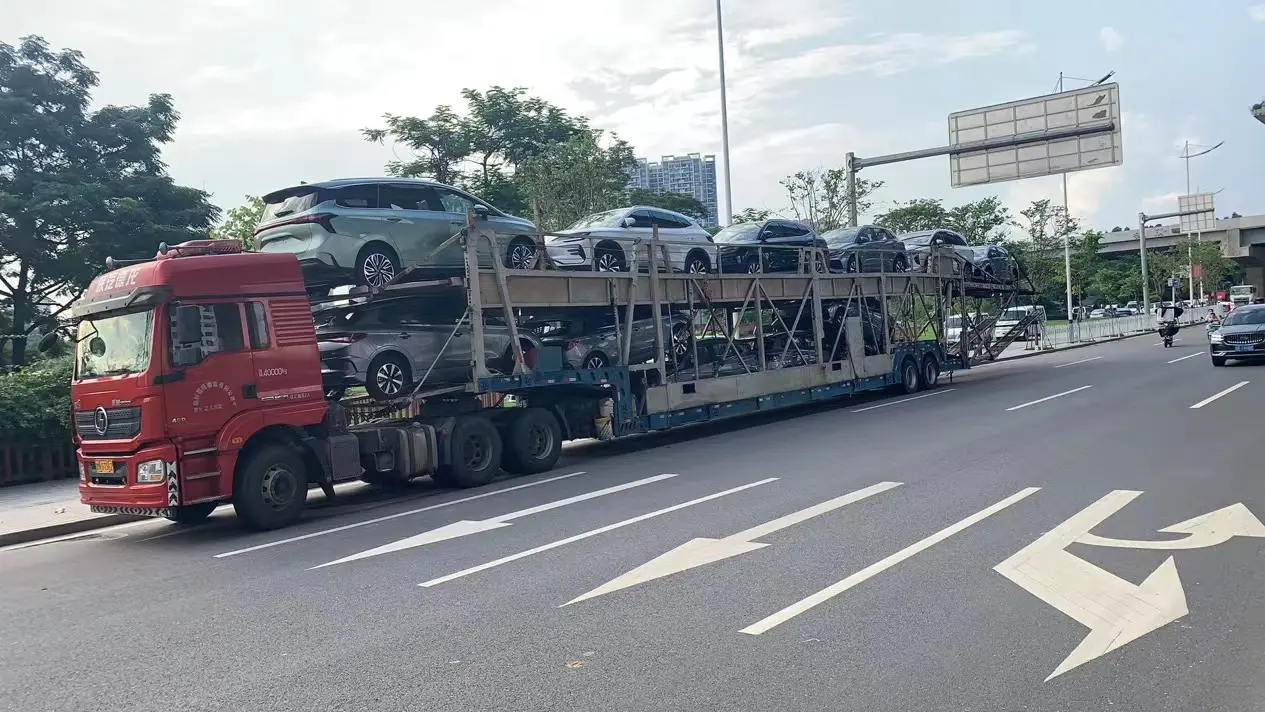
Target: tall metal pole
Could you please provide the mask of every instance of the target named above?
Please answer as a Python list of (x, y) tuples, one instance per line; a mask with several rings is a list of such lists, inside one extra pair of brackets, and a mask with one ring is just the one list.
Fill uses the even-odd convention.
[(725, 227), (731, 224), (734, 208), (732, 199), (731, 169), (727, 107), (727, 97), (724, 52), (724, 44), (722, 10), (722, 0), (716, 0), (716, 16), (718, 49), (722, 134), (722, 153), (724, 165), (724, 193), (726, 209), (722, 222)]
[(1144, 316), (1149, 316), (1149, 278), (1147, 261), (1146, 240), (1145, 233), (1147, 218), (1144, 212), (1138, 214), (1140, 224), (1139, 229), (1139, 246), (1141, 261), (1142, 285), (1143, 298), (1142, 307)]
[[(1062, 178), (1064, 216), (1064, 242), (1066, 301), (1066, 311), (1068, 318), (1068, 337), (1070, 342), (1075, 340), (1074, 336), (1075, 322), (1073, 314), (1072, 279), (1070, 248), (1070, 208), (1068, 196), (1068, 181), (1067, 174), (1063, 173)], [(1060, 92), (1064, 91), (1064, 75), (1060, 71), (1058, 90)]]
[(848, 206), (848, 227), (856, 227), (858, 219), (857, 196), (856, 175), (857, 171), (854, 152), (847, 152), (845, 158), (846, 186)]

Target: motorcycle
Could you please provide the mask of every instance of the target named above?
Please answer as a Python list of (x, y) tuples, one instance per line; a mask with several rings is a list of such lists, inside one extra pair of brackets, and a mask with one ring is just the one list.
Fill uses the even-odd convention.
[(1164, 348), (1172, 347), (1174, 338), (1178, 332), (1179, 328), (1176, 322), (1167, 322), (1160, 325), (1158, 330), (1159, 334), (1162, 339)]

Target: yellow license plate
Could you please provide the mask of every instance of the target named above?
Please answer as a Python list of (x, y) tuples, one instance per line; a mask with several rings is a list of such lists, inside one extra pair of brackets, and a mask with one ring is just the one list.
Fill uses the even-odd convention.
[(110, 460), (97, 460), (95, 463), (95, 471), (99, 474), (114, 474), (114, 462)]

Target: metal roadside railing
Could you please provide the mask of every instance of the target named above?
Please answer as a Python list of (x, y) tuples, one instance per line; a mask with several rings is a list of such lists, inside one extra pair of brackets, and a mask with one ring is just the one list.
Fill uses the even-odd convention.
[[(1133, 315), (1135, 316), (1083, 320), (1062, 325), (1045, 327), (1040, 333), (1039, 348), (1044, 349), (1060, 348), (1079, 343), (1088, 343), (1138, 334), (1157, 330), (1158, 326), (1155, 315)], [(1194, 309), (1189, 309), (1178, 321), (1185, 328), (1202, 322)]]

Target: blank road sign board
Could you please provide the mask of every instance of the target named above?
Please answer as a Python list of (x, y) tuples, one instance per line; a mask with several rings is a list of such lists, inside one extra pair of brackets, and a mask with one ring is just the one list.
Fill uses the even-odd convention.
[(1178, 197), (1179, 212), (1184, 213), (1196, 211), (1201, 211), (1196, 214), (1184, 215), (1180, 216), (1181, 229), (1184, 234), (1215, 230), (1214, 193), (1200, 193)]
[[(951, 180), (953, 188), (1080, 171), (1123, 164), (1121, 123), (1118, 84), (1112, 83), (949, 114), (948, 121), (950, 146), (981, 142), (1032, 139), (1018, 145), (974, 151), (950, 156)], [(1110, 133), (1050, 140), (1042, 137), (1063, 130), (1111, 125), (1115, 126)]]

